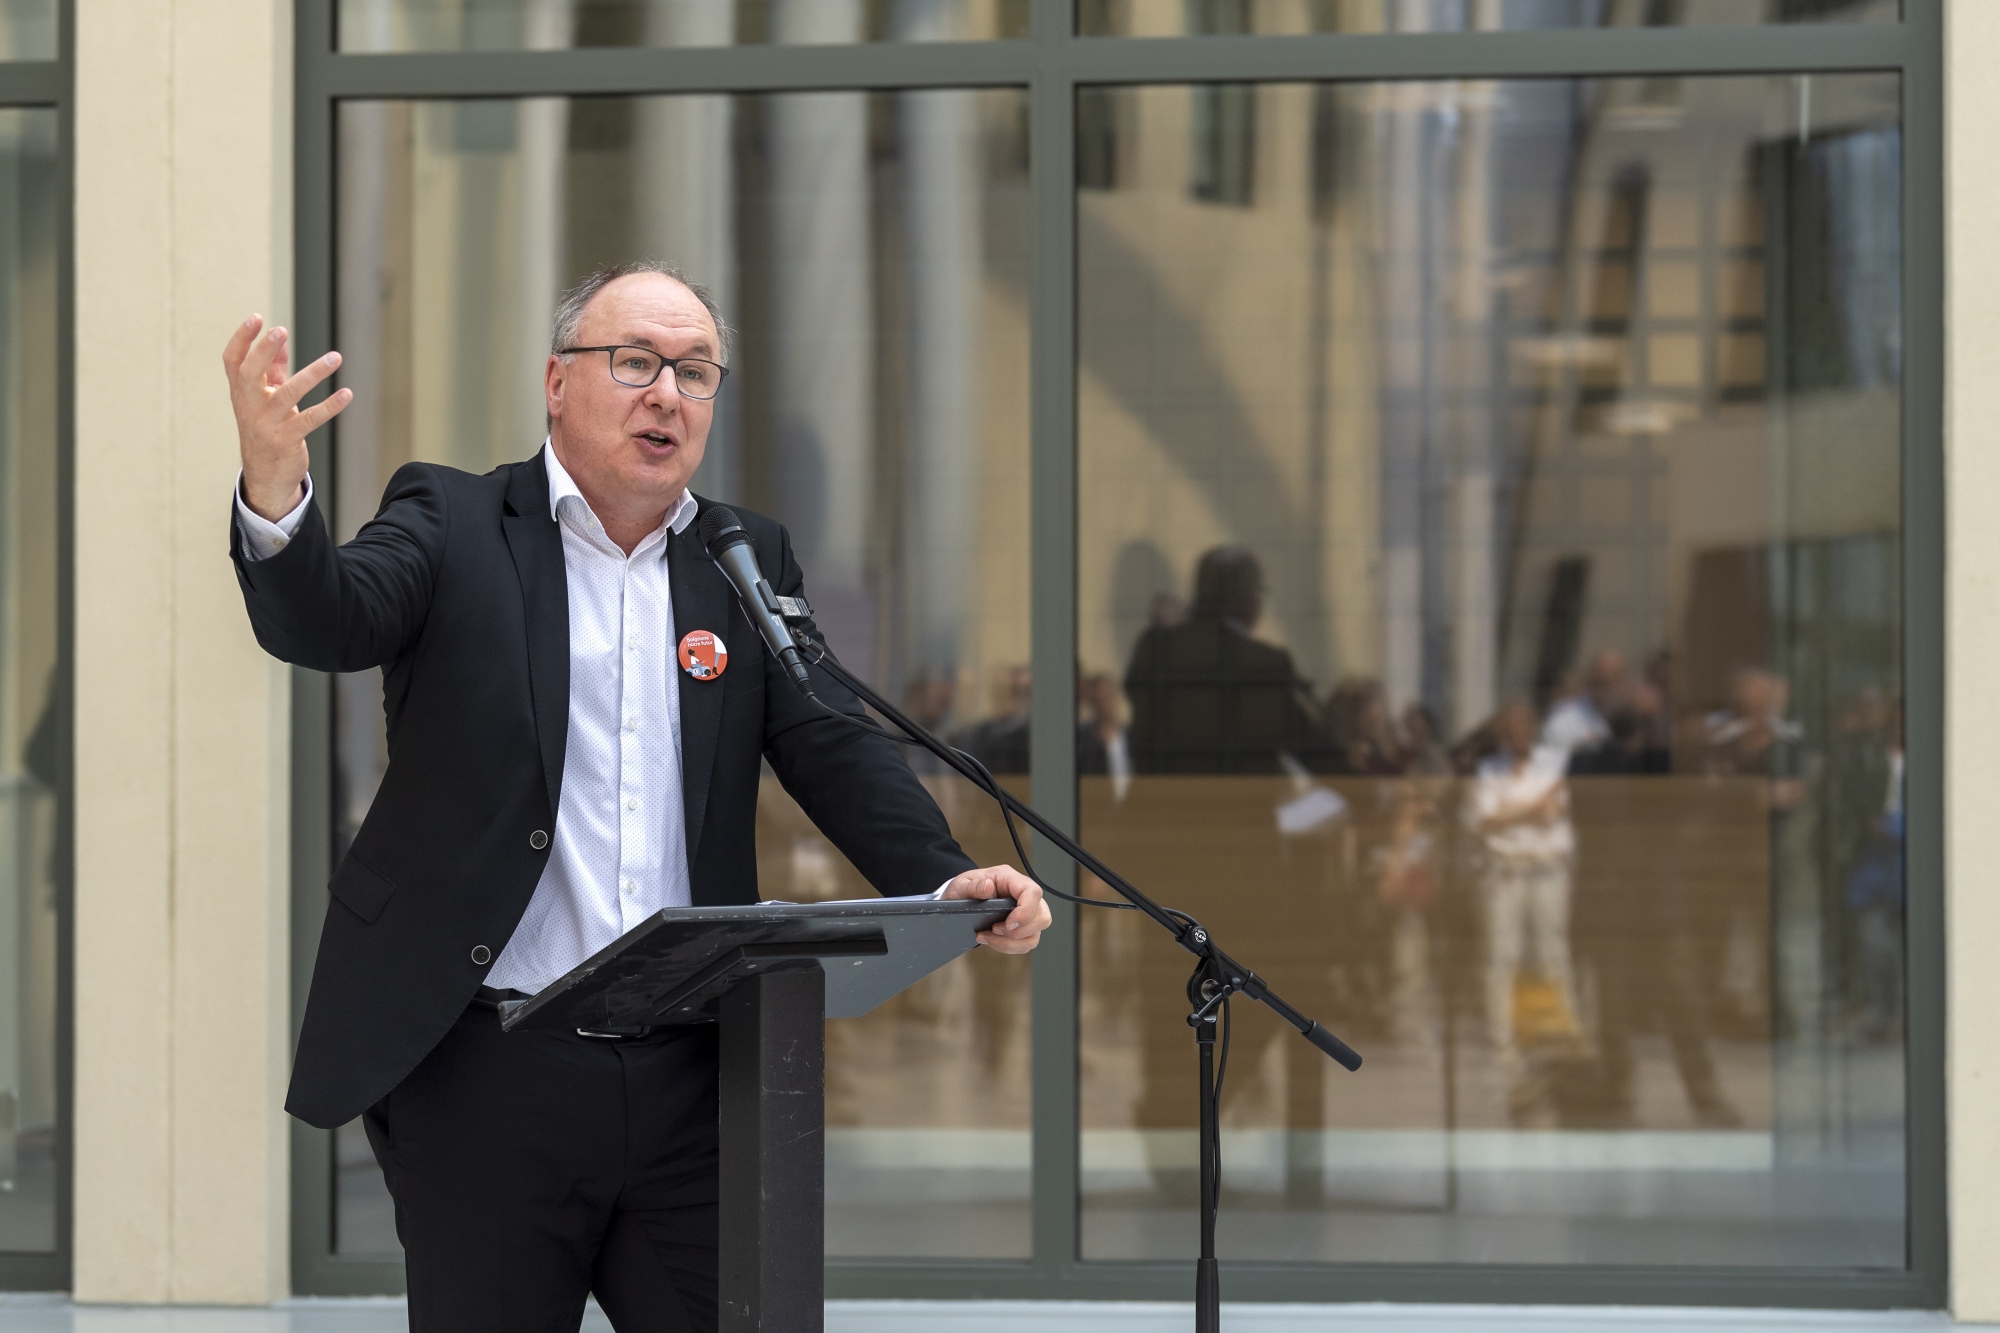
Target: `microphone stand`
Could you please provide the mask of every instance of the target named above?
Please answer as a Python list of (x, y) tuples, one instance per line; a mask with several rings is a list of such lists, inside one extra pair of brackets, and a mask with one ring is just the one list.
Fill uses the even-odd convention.
[(1217, 1017), (1232, 994), (1240, 994), (1264, 1004), (1345, 1069), (1358, 1070), (1362, 1058), (1341, 1039), (1285, 1002), (1257, 975), (1222, 952), (1205, 928), (1166, 910), (1005, 789), (980, 767), (895, 707), (877, 691), (841, 666), (825, 646), (794, 629), (794, 636), (812, 662), (970, 782), (983, 791), (1168, 932), (1197, 960), (1186, 989), (1193, 1008), (1187, 1019), (1198, 1043), (1200, 1096), (1200, 1250), (1196, 1279), (1196, 1333), (1220, 1333), (1216, 1232), (1220, 1187), (1220, 1140), (1214, 1062)]

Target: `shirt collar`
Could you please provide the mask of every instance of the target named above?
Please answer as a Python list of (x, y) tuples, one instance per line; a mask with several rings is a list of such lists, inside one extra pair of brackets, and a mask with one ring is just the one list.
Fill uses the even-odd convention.
[[(560, 522), (560, 504), (566, 499), (572, 499), (588, 513), (588, 503), (570, 475), (559, 460), (552, 446), (552, 440), (545, 438), (543, 452), (549, 485), (550, 511), (553, 520)], [(669, 513), (665, 525), (673, 534), (679, 534), (692, 522), (698, 509), (698, 503), (690, 490), (684, 489), (680, 501)]]

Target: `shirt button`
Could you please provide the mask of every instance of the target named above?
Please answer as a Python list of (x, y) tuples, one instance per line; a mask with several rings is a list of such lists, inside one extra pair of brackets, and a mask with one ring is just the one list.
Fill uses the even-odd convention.
[(637, 885), (635, 881), (627, 880), (624, 886), (625, 891), (628, 895), (637, 893)]
[(531, 848), (535, 850), (541, 850), (547, 847), (549, 843), (549, 836), (546, 831), (537, 829), (530, 834), (529, 841)]
[(626, 719), (624, 725), (624, 729), (628, 732), (636, 732), (639, 724), (636, 718)]
[(473, 964), (483, 966), (489, 962), (492, 956), (488, 947), (483, 945), (476, 945), (472, 948), (470, 956)]
[(639, 809), (639, 799), (635, 796), (629, 796), (626, 801), (626, 809), (635, 811)]

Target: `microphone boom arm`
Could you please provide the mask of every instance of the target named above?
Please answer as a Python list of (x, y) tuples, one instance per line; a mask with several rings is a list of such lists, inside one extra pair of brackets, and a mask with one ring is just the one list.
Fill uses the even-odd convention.
[(1284, 1001), (1260, 977), (1222, 952), (1203, 926), (1178, 919), (994, 780), (989, 787), (989, 776), (923, 726), (910, 719), (873, 688), (840, 665), (824, 645), (798, 632), (794, 639), (806, 648), (811, 661), (967, 780), (988, 793), (1057, 848), (1174, 936), (1181, 947), (1204, 961), (1219, 981), (1274, 1011), (1316, 1047), (1350, 1071), (1359, 1069), (1363, 1058), (1337, 1036)]

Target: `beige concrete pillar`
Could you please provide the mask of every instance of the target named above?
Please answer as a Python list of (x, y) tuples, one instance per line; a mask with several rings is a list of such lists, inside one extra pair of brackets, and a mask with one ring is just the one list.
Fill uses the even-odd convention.
[(262, 0), (122, 0), (76, 6), (76, 1075), (75, 1292), (85, 1301), (265, 1303), (288, 1290), (288, 1130), (280, 1107), (288, 1056), (288, 675), (254, 645), (225, 552), (227, 507), (237, 451), (218, 352), (233, 326), (251, 311), (287, 319), (291, 284), (291, 5)]
[(2000, 745), (2000, 700), (1990, 687), (1992, 665), (2000, 649), (2000, 527), (1991, 518), (2000, 497), (2000, 252), (1992, 243), (1993, 219), (2000, 214), (2000, 161), (1992, 154), (1990, 128), (2000, 117), (2000, 73), (1990, 56), (2000, 45), (2000, 7), (1989, 0), (1948, 0), (1945, 13), (1946, 395), (1946, 893), (1948, 1190), (1952, 1311), (1962, 1320), (2000, 1321), (2000, 1021), (2000, 977), (1990, 955), (2000, 940), (2000, 902), (1993, 871), (2000, 862)]

